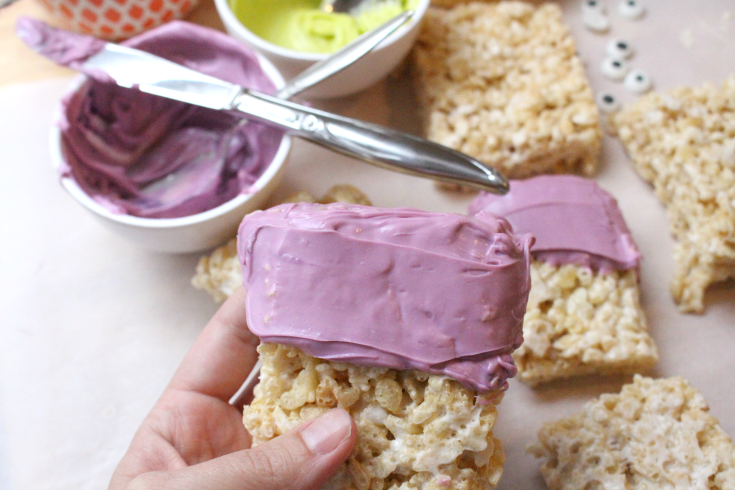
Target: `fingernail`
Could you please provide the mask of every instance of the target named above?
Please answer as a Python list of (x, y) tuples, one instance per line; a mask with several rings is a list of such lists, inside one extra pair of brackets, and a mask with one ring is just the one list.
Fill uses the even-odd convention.
[(318, 455), (322, 455), (330, 453), (338, 447), (340, 443), (350, 437), (352, 428), (352, 422), (350, 416), (344, 409), (338, 408), (329, 411), (315, 420), (301, 431), (301, 436), (304, 442), (311, 452)]

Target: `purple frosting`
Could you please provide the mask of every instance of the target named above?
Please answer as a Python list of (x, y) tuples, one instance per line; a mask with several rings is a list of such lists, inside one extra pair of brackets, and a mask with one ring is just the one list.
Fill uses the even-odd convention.
[(66, 66), (76, 69), (80, 69), (83, 62), (103, 49), (106, 43), (102, 40), (92, 37), (56, 29), (38, 20), (26, 17), (20, 17), (16, 25), (16, 33), (31, 49), (57, 63)]
[(574, 264), (588, 267), (606, 273), (615, 270), (638, 269), (641, 255), (634, 242), (615, 199), (592, 180), (570, 175), (547, 175), (524, 180), (513, 180), (510, 184), (510, 192), (504, 196), (482, 193), (474, 199), (469, 208), (470, 215), (484, 211), (500, 215), (507, 219), (517, 233), (532, 233), (536, 239), (532, 252), (536, 259), (546, 261), (555, 265)]
[(283, 205), (247, 216), (239, 227), (238, 248), (247, 296), (248, 325), (263, 341), (295, 345), (314, 357), (361, 365), (420, 370), (447, 375), (477, 391), (504, 389), (517, 370), (510, 354), (523, 343), (522, 326), (530, 284), (529, 270), (531, 235), (515, 236), (506, 221), (484, 212), (475, 217), (401, 209), (384, 209), (339, 203), (323, 205), (301, 203)]
[[(91, 78), (65, 100), (61, 127), (62, 151), (67, 165), (61, 169), (63, 177), (72, 176), (91, 197), (113, 212), (149, 218), (175, 218), (199, 213), (216, 207), (251, 189), (252, 185), (270, 164), (281, 142), (282, 133), (278, 130), (244, 120), (235, 114), (198, 107), (106, 83), (109, 79), (103, 74), (87, 72)], [(263, 92), (274, 93), (275, 87), (263, 71), (255, 54), (250, 49), (221, 32), (180, 21), (174, 21), (129, 40), (122, 44), (157, 55), (208, 75)], [(22, 19), (18, 25), (18, 34), (35, 49), (58, 62), (84, 71), (80, 63), (103, 48), (103, 41), (47, 26), (37, 21)]]

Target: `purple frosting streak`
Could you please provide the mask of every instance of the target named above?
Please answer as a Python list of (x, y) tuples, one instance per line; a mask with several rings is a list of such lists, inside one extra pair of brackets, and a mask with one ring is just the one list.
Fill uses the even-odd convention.
[[(270, 164), (283, 137), (278, 130), (244, 120), (237, 115), (194, 106), (114, 85), (105, 74), (86, 71), (91, 78), (65, 99), (61, 129), (62, 151), (67, 165), (61, 169), (62, 177), (72, 176), (94, 200), (114, 212), (148, 218), (173, 218), (197, 214), (216, 207), (247, 191)], [(263, 92), (274, 93), (275, 87), (263, 71), (253, 51), (221, 32), (180, 21), (173, 21), (129, 40), (122, 44), (145, 51), (211, 76)], [(36, 50), (58, 62), (84, 71), (83, 61), (104, 47), (104, 41), (53, 28), (29, 18), (18, 22), (18, 34)]]
[(570, 175), (549, 175), (523, 180), (513, 180), (510, 184), (510, 192), (503, 197), (481, 192), (468, 207), (470, 216), (480, 212), (489, 212), (505, 217), (517, 233), (532, 233), (536, 239), (532, 252), (535, 258), (555, 265), (576, 264), (606, 273), (616, 270), (638, 269), (641, 255), (634, 242), (615, 199), (592, 180)]
[(101, 51), (107, 42), (96, 38), (66, 31), (52, 27), (38, 20), (26, 17), (20, 17), (16, 25), (16, 34), (34, 51), (61, 65), (67, 66), (78, 70), (85, 60)]
[(243, 220), (238, 234), (238, 249), (247, 296), (248, 325), (263, 341), (295, 345), (314, 357), (361, 365), (420, 370), (450, 376), (470, 388), (482, 392), (507, 388), (507, 379), (517, 371), (510, 354), (523, 343), (522, 326), (530, 284), (529, 270), (531, 235), (515, 236), (507, 222), (484, 212), (475, 217), (401, 209), (386, 209), (344, 204), (319, 205), (302, 203), (281, 205), (266, 211), (252, 213)]

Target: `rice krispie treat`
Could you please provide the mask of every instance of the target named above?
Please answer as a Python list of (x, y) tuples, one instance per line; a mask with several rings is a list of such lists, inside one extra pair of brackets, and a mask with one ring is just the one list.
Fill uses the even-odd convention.
[(595, 488), (635, 490), (654, 489), (690, 489), (735, 490), (735, 444), (721, 428), (717, 419), (708, 413), (709, 407), (701, 394), (680, 377), (654, 380), (636, 375), (632, 384), (625, 385), (620, 394), (606, 394), (586, 404), (580, 414), (543, 426), (539, 433), (539, 442), (528, 451), (545, 460), (540, 470), (550, 490)]
[[(196, 268), (196, 273), (192, 280), (192, 286), (209, 292), (217, 302), (221, 302), (233, 294), (236, 289), (242, 285), (241, 266), (237, 257), (236, 239), (234, 238), (226, 244), (215, 249), (210, 255), (201, 257)], [(284, 202), (296, 203), (305, 202), (312, 203), (317, 202), (325, 204), (336, 202), (340, 202), (365, 205), (371, 205), (370, 199), (357, 188), (348, 184), (334, 185), (318, 200), (308, 192), (302, 191), (288, 197)]]
[(642, 177), (653, 184), (657, 196), (667, 207), (671, 230), (677, 242), (674, 251), (676, 267), (670, 289), (682, 312), (702, 313), (704, 309), (703, 300), (705, 290), (710, 284), (735, 277), (735, 74), (719, 86), (708, 84), (693, 88), (689, 87), (679, 88), (666, 93), (650, 93), (619, 113), (614, 120), (619, 135), (634, 163), (635, 168)]
[(248, 326), (260, 339), (261, 377), (250, 406), (244, 408), (244, 422), (256, 446), (335, 406), (345, 408), (357, 423), (357, 444), (348, 461), (324, 487), (335, 490), (487, 489), (497, 486), (505, 457), (500, 444), (493, 436), (496, 408), (511, 376), (516, 372), (510, 353), (521, 344), (522, 319), (530, 285), (528, 272), (531, 237), (513, 235), (506, 221), (481, 212), (477, 218), (404, 209), (384, 209), (345, 204), (319, 205), (286, 204), (246, 217), (239, 230), (238, 249), (247, 296)]
[(590, 374), (637, 373), (650, 369), (658, 360), (657, 349), (647, 330), (647, 321), (640, 303), (637, 268), (640, 255), (614, 199), (591, 180), (573, 176), (542, 176), (522, 181), (511, 181), (511, 192), (501, 197), (481, 193), (470, 206), (470, 215), (483, 210), (506, 217), (516, 232), (535, 234), (536, 242), (532, 248), (531, 289), (523, 324), (524, 344), (512, 354), (519, 371), (518, 378), (532, 386), (555, 379)]
[(244, 424), (252, 436), (254, 445), (261, 444), (334, 407), (345, 408), (355, 420), (358, 432), (357, 445), (346, 464), (326, 483), (325, 488), (366, 490), (453, 489), (471, 490), (494, 488), (500, 479), (505, 458), (501, 443), (493, 437), (493, 428), (497, 418), (496, 406), (503, 397), (477, 397), (476, 393), (447, 377), (427, 374), (416, 370), (398, 370), (376, 367), (362, 367), (314, 358), (294, 347), (275, 344), (262, 344), (258, 349), (263, 366), (253, 402), (244, 408)]
[(450, 10), (429, 8), (424, 19), (423, 28), (413, 52), (420, 101), (423, 107), (427, 138), (470, 155), (496, 168), (509, 177), (521, 178), (544, 173), (579, 173), (591, 176), (596, 170), (602, 135), (593, 94), (569, 31), (562, 21), (560, 8), (550, 2), (537, 7), (527, 3), (510, 1), (495, 3), (474, 3), (458, 5)]

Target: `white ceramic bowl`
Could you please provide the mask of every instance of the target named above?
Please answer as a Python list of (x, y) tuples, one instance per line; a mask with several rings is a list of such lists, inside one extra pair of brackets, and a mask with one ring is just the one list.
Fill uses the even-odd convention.
[[(160, 219), (143, 218), (123, 214), (113, 213), (90, 197), (72, 177), (61, 177), (61, 184), (68, 192), (74, 198), (95, 216), (102, 224), (116, 233), (144, 248), (157, 251), (175, 253), (195, 252), (212, 248), (235, 236), (239, 224), (245, 215), (263, 206), (280, 181), (285, 169), (284, 165), (291, 147), (291, 138), (285, 135), (270, 165), (251, 187), (255, 191), (247, 194), (241, 194), (217, 207), (201, 213), (180, 218)], [(53, 165), (57, 171), (65, 164), (61, 149), (61, 133), (58, 124), (54, 124), (51, 131), (51, 153)], [(259, 56), (262, 68), (279, 89), (284, 83), (284, 79), (273, 65)], [(70, 91), (77, 90), (86, 78), (79, 76), (72, 84)], [(55, 121), (59, 121), (63, 109), (60, 105)]]
[[(419, 5), (410, 21), (392, 34), (361, 59), (339, 73), (303, 93), (304, 98), (329, 98), (345, 96), (364, 90), (383, 79), (397, 67), (409, 52), (418, 35), (422, 18), (430, 4), (430, 0), (420, 0)], [(263, 39), (245, 27), (237, 18), (230, 7), (229, 0), (215, 0), (215, 4), (227, 32), (235, 38), (249, 45), (272, 62), (286, 79), (290, 79), (315, 63), (330, 55), (324, 54), (304, 53), (284, 48)]]

